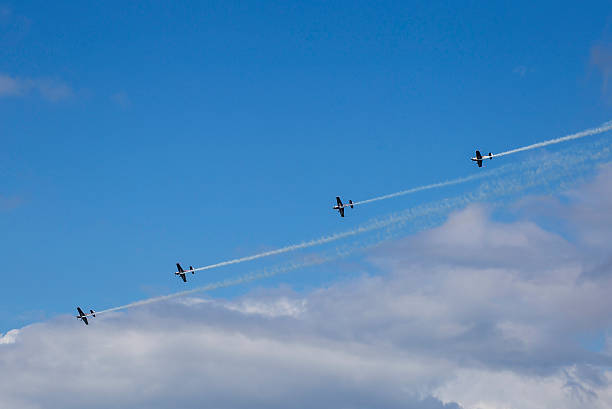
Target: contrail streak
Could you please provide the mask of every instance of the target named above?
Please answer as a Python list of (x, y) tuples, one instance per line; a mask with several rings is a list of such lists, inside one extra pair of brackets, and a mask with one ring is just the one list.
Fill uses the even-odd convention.
[(480, 173), (469, 176), (455, 179), (447, 181), (430, 184), (401, 191), (381, 196), (352, 203), (353, 204), (345, 204), (340, 207), (347, 207), (360, 205), (377, 201), (384, 200), (396, 197), (416, 193), (422, 191), (454, 185), (463, 183), (483, 178), (492, 175), (489, 173)]
[[(542, 142), (491, 155), (482, 158), (485, 159), (504, 156), (519, 152), (538, 148), (588, 136), (603, 133), (612, 130), (612, 120), (600, 126), (562, 137)], [(431, 184), (381, 196), (352, 203), (342, 205), (343, 208), (354, 206), (392, 198), (431, 189), (453, 185), (463, 183), (484, 177), (490, 175), (480, 174), (470, 176), (449, 181)]]
[[(266, 257), (308, 248), (332, 242), (368, 231), (377, 226), (368, 226), (330, 235), (296, 244), (247, 256), (188, 270), (185, 270), (186, 273), (212, 269), (254, 260)], [(422, 191), (455, 185), (491, 176), (501, 172), (505, 169), (498, 169), (498, 170), (479, 173), (474, 175), (436, 183), (418, 187), (387, 195), (354, 203), (352, 205), (357, 205), (404, 195), (415, 193)]]
[(588, 136), (599, 134), (612, 130), (612, 121), (609, 121), (598, 127), (589, 129), (576, 133), (562, 137), (541, 142), (526, 146), (503, 152), (491, 155), (491, 157), (499, 157), (508, 155), (520, 152), (534, 149), (567, 141), (582, 138)]
[[(249, 274), (241, 277), (226, 280), (213, 283), (192, 289), (179, 292), (138, 301), (120, 306), (94, 312), (96, 315), (116, 311), (122, 310), (138, 306), (146, 305), (195, 293), (209, 291), (222, 288), (234, 286), (270, 277), (305, 267), (324, 263), (338, 257), (327, 257), (301, 261), (288, 264), (270, 269), (265, 269), (261, 272)], [(93, 314), (86, 314), (88, 316)]]
[[(317, 246), (335, 241), (364, 232), (364, 230), (357, 229), (296, 244), (243, 257), (225, 261), (197, 268), (186, 270), (187, 273), (191, 272), (202, 271), (245, 262)], [(490, 171), (468, 176), (417, 187), (377, 197), (356, 202), (351, 205), (355, 206), (360, 205), (415, 193), (459, 184), (483, 178), (492, 176), (492, 172)], [(495, 154), (490, 157), (499, 157), (519, 152), (538, 148), (588, 136), (603, 133), (612, 130), (612, 120), (598, 127), (585, 130), (577, 133), (546, 141)], [(349, 204), (345, 204), (341, 207), (347, 207), (352, 206)]]
[[(580, 152), (573, 151), (560, 153), (544, 158), (520, 164), (521, 172), (506, 178), (499, 178), (485, 182), (475, 190), (462, 195), (411, 208), (380, 218), (373, 219), (368, 223), (352, 231), (334, 235), (345, 237), (356, 234), (351, 232), (365, 232), (381, 229), (386, 229), (368, 242), (361, 241), (334, 249), (332, 254), (311, 256), (272, 268), (268, 268), (239, 277), (208, 284), (203, 286), (175, 293), (142, 300), (95, 312), (99, 314), (116, 311), (158, 302), (196, 293), (234, 286), (278, 275), (306, 267), (317, 265), (349, 255), (357, 251), (373, 247), (399, 234), (406, 224), (414, 231), (420, 231), (440, 224), (448, 213), (475, 202), (497, 198), (497, 205), (504, 205), (510, 196), (534, 188), (540, 189), (554, 183), (553, 190), (565, 189), (568, 185), (567, 178), (578, 181), (577, 173), (585, 170), (595, 162), (610, 159), (610, 146), (606, 145), (595, 150), (591, 147)], [(512, 164), (512, 169), (520, 166)]]
[[(359, 243), (348, 248), (336, 248), (333, 254), (321, 256), (309, 257), (272, 268), (265, 268), (261, 271), (252, 273), (239, 277), (212, 283), (192, 289), (142, 300), (95, 312), (96, 315), (112, 312), (163, 301), (196, 293), (234, 286), (278, 275), (306, 267), (322, 264), (350, 254), (357, 250), (375, 245), (391, 235), (390, 231), (373, 242), (367, 245)], [(354, 231), (366, 232), (378, 229), (389, 228), (394, 225), (403, 226), (406, 222), (419, 218), (424, 218), (437, 212), (447, 212), (474, 200), (473, 193), (451, 200), (447, 199), (428, 205), (407, 209), (399, 213), (373, 220)], [(420, 226), (424, 228), (428, 225), (429, 221), (425, 220)], [(481, 198), (483, 194), (476, 195)], [(93, 314), (85, 314), (88, 316)]]
[[(188, 270), (186, 270), (187, 273), (192, 272), (208, 270), (230, 265), (237, 264), (262, 258), (282, 254), (321, 245), (339, 240), (351, 236), (362, 233), (369, 230), (356, 229), (349, 231), (331, 235), (316, 239), (271, 250), (248, 256), (220, 262), (213, 264)], [(411, 194), (423, 191), (441, 188), (464, 183), (483, 178), (492, 176), (493, 171), (488, 171), (468, 176), (417, 187), (381, 196), (352, 203), (355, 206)], [(499, 157), (523, 151), (529, 150), (583, 137), (598, 134), (612, 130), (612, 120), (600, 126), (562, 137), (499, 153), (493, 155), (490, 157)], [(344, 208), (351, 206), (351, 204), (343, 204)]]

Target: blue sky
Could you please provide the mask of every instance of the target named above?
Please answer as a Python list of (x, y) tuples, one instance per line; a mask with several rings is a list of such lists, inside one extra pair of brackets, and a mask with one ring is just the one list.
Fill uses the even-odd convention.
[[(4, 239), (0, 255), (2, 277), (0, 328), (4, 330), (73, 309), (78, 304), (101, 308), (184, 288), (171, 274), (175, 262), (203, 265), (315, 237), (346, 228), (398, 206), (407, 207), (435, 197), (423, 194), (363, 207), (340, 220), (330, 209), (336, 194), (356, 200), (479, 171), (467, 159), (475, 148), (498, 151), (584, 129), (610, 119), (609, 94), (603, 87), (604, 70), (592, 62), (592, 48), (610, 41), (610, 3), (515, 2), (505, 5), (387, 2), (309, 3), (155, 2), (139, 5), (120, 2), (4, 2), (0, 9), (0, 74), (20, 84), (18, 91), (5, 88), (0, 98), (1, 231)], [(206, 274), (216, 279), (244, 272), (248, 265)], [(209, 277), (201, 275), (192, 279), (203, 284)]]
[[(612, 234), (612, 146), (609, 133), (494, 159), (479, 170), (469, 159), (476, 149), (495, 153), (595, 127), (612, 119), (612, 7), (609, 2), (330, 2), (57, 2), (0, 0), (0, 407), (14, 408), (201, 408), (287, 408), (542, 409), (609, 408), (612, 404)], [(385, 221), (392, 214), (404, 221), (323, 246), (198, 273), (185, 284), (173, 275), (174, 263), (203, 266)], [(311, 265), (265, 279), (99, 315), (86, 327), (70, 316), (78, 305), (99, 310), (294, 263)], [(331, 209), (336, 195), (357, 201), (414, 187), (491, 171), (485, 179), (349, 208), (344, 219)]]

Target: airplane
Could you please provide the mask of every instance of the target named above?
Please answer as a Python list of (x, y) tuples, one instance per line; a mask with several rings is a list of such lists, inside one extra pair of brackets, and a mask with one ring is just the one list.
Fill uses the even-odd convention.
[(186, 281), (186, 273), (191, 272), (193, 275), (195, 271), (192, 265), (191, 267), (190, 265), (189, 270), (185, 271), (178, 262), (176, 264), (178, 270), (175, 274), (180, 276), (185, 283)]
[(478, 150), (476, 150), (476, 157), (470, 159), (473, 161), (477, 162), (478, 166), (478, 167), (482, 167), (483, 161), (483, 159), (492, 159), (493, 157), (492, 153), (489, 152), (488, 156), (484, 156), (484, 158)]
[(90, 316), (95, 317), (95, 313), (94, 311), (90, 309), (90, 313), (89, 314), (85, 314), (80, 307), (77, 307), (77, 312), (78, 310), (79, 315), (76, 316), (76, 318), (82, 320), (87, 326), (88, 324), (88, 322), (87, 317)]
[(341, 200), (340, 197), (336, 197), (337, 203), (337, 205), (333, 206), (333, 209), (339, 211), (341, 217), (344, 217), (344, 208), (347, 206), (351, 206), (349, 207), (353, 208), (353, 204), (352, 200), (349, 200), (349, 204), (348, 205), (344, 205)]

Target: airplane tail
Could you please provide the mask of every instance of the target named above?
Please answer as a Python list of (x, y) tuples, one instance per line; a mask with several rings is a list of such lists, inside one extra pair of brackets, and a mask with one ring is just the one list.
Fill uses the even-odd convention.
[(95, 311), (91, 309), (90, 308), (90, 313), (91, 313), (94, 318), (95, 316)]
[(353, 201), (351, 200), (349, 200), (349, 204), (351, 208), (355, 208), (353, 206)]
[(493, 153), (489, 152), (489, 159), (492, 159), (492, 154)]
[(194, 274), (194, 270), (193, 266), (190, 266), (191, 273)]

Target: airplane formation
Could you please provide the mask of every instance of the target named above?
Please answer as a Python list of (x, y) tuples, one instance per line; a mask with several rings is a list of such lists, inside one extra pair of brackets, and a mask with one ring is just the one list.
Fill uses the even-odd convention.
[[(343, 203), (338, 195), (336, 198), (336, 205), (333, 206), (333, 209), (338, 211), (341, 217), (345, 217), (344, 211), (346, 207), (354, 208), (355, 203), (350, 199), (347, 204), (343, 204)], [(176, 262), (177, 270), (174, 274), (180, 277), (185, 282), (187, 282), (186, 275), (188, 273), (195, 274), (196, 269), (190, 265), (188, 270), (184, 270), (180, 264)], [(78, 314), (76, 318), (82, 321), (86, 325), (88, 325), (88, 317), (95, 317), (95, 311), (90, 308), (90, 313), (85, 314), (80, 307), (77, 307)], [(493, 157), (492, 153), (482, 156), (479, 150), (475, 150), (475, 157), (470, 159), (477, 163), (478, 167), (482, 167), (484, 159), (492, 159)]]

